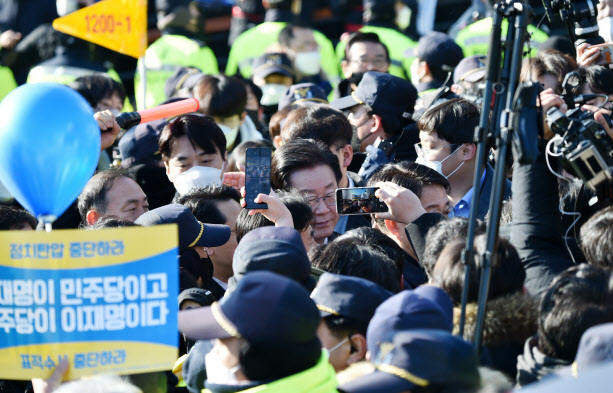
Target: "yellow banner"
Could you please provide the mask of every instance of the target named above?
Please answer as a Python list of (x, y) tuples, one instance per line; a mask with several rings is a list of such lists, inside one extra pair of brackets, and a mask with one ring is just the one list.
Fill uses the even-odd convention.
[(147, 47), (147, 0), (103, 0), (53, 21), (53, 28), (59, 31), (136, 58), (143, 56)]
[(176, 224), (148, 227), (132, 227), (122, 228), (121, 232), (116, 229), (105, 229), (93, 231), (85, 230), (54, 230), (48, 233), (21, 231), (0, 231), (0, 259), (2, 265), (26, 269), (81, 269), (89, 267), (97, 267), (121, 264), (127, 261), (137, 261), (166, 252), (176, 247), (178, 243), (178, 232)]

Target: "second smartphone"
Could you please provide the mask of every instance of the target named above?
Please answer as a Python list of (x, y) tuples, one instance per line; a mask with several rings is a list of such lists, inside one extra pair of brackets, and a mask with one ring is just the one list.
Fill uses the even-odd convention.
[(271, 148), (248, 148), (246, 151), (245, 178), (245, 200), (246, 204), (245, 208), (250, 209), (268, 209), (267, 203), (255, 203), (254, 200), (259, 194), (269, 195), (271, 190), (270, 178), (271, 174)]
[(387, 212), (388, 208), (386, 204), (375, 196), (375, 193), (378, 189), (378, 187), (358, 187), (354, 188), (341, 188), (336, 190), (336, 194), (337, 212), (342, 215), (348, 215), (371, 214), (379, 212)]

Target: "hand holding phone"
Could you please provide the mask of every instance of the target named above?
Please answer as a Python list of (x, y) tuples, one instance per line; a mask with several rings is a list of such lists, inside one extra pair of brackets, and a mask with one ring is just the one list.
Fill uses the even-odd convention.
[(247, 148), (246, 153), (245, 180), (245, 200), (246, 204), (245, 208), (250, 209), (268, 209), (267, 203), (257, 203), (253, 200), (260, 194), (269, 195), (271, 190), (270, 180), (271, 170), (271, 148)]
[(404, 224), (408, 224), (414, 221), (421, 216), (426, 213), (419, 198), (410, 190), (391, 182), (380, 182), (376, 185), (380, 188), (375, 194), (389, 207), (389, 212), (385, 212), (376, 214), (377, 218), (390, 220)]
[(358, 187), (356, 188), (342, 188), (336, 190), (337, 212), (342, 215), (350, 215), (371, 214), (388, 211), (387, 205), (375, 196), (375, 193), (378, 189), (378, 187)]

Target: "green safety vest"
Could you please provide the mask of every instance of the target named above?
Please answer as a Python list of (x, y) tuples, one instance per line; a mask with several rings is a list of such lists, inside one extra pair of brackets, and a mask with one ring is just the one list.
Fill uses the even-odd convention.
[[(247, 30), (238, 36), (231, 47), (225, 73), (228, 75), (234, 75), (239, 72), (244, 78), (249, 79), (252, 74), (252, 63), (255, 58), (264, 54), (270, 45), (278, 42), (278, 36), (281, 31), (288, 23), (283, 22), (265, 22)], [(334, 85), (339, 81), (339, 70), (333, 47), (330, 41), (327, 37), (314, 29), (314, 37), (319, 47), (322, 69), (331, 84)]]
[[(385, 44), (389, 52), (391, 63), (388, 72), (392, 75), (400, 77), (404, 79), (409, 79), (409, 69), (406, 67), (407, 59), (412, 60), (418, 43), (412, 40), (404, 34), (394, 29), (390, 28), (374, 26), (364, 26), (358, 31), (366, 33), (369, 32), (376, 33), (379, 37), (380, 41)], [(340, 41), (336, 48), (336, 53), (339, 63), (344, 59), (345, 51), (346, 41)]]
[[(212, 50), (207, 46), (201, 46), (196, 40), (180, 35), (165, 34), (148, 47), (145, 53), (146, 79), (146, 107), (150, 108), (159, 104), (167, 99), (164, 92), (166, 80), (178, 69), (182, 67), (196, 67), (206, 74), (218, 74), (219, 72), (217, 60)], [(144, 109), (140, 70), (142, 59), (139, 59), (134, 81), (137, 109)]]
[[(83, 68), (67, 66), (49, 66), (41, 65), (33, 68), (30, 71), (27, 78), (27, 83), (53, 82), (67, 85), (71, 83), (78, 77), (100, 73), (99, 72)], [(117, 72), (111, 68), (106, 73), (110, 78), (121, 84), (123, 84)], [(134, 110), (127, 96), (124, 102), (123, 112), (129, 112)]]
[(5, 66), (0, 66), (0, 101), (11, 91), (17, 87), (17, 85), (12, 72), (10, 68)]
[[(462, 29), (456, 37), (455, 42), (462, 48), (465, 57), (476, 55), (488, 55), (489, 50), (490, 38), (493, 22), (493, 17), (488, 17), (471, 24)], [(546, 33), (532, 25), (528, 25), (527, 29), (530, 36), (530, 51), (527, 57), (535, 57), (540, 44), (548, 39), (548, 35)], [(508, 20), (504, 19), (501, 25), (501, 40), (505, 40), (508, 29)]]
[[(336, 388), (337, 384), (335, 371), (329, 362), (326, 354), (322, 353), (319, 362), (314, 366), (304, 371), (281, 379), (270, 383), (240, 391), (240, 393), (338, 393)], [(203, 389), (201, 393), (210, 393), (208, 389)]]

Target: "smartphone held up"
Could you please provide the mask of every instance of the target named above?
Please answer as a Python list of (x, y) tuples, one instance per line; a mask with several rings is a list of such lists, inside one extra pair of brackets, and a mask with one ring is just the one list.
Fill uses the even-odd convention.
[(374, 214), (380, 212), (387, 212), (388, 208), (385, 203), (375, 196), (375, 192), (380, 188), (377, 187), (359, 187), (355, 188), (342, 188), (336, 190), (337, 212), (342, 215)]
[(254, 199), (260, 194), (270, 195), (271, 189), (270, 179), (271, 173), (271, 148), (247, 148), (246, 153), (245, 178), (245, 200), (246, 204), (245, 208), (250, 209), (268, 209), (267, 203), (255, 203)]

